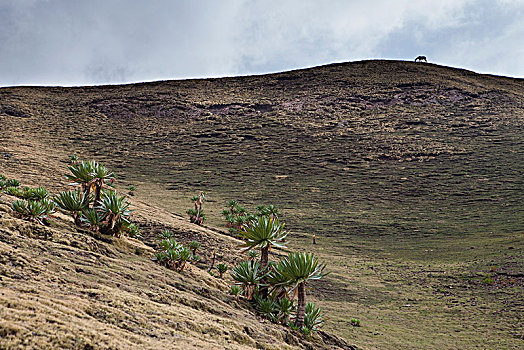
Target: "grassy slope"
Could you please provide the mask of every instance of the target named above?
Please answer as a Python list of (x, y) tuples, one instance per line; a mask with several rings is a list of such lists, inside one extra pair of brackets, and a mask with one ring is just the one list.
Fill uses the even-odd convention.
[[(153, 249), (140, 241), (127, 238), (119, 239), (93, 236), (76, 230), (70, 217), (57, 213), (50, 228), (29, 223), (13, 217), (7, 204), (0, 204), (0, 349), (24, 348), (133, 349), (139, 348), (150, 349), (168, 348), (179, 349), (237, 349), (260, 348), (267, 349), (330, 348), (351, 349), (344, 341), (326, 334), (308, 341), (284, 328), (271, 324), (255, 316), (253, 308), (243, 300), (236, 301), (228, 293), (228, 282), (211, 276), (205, 270), (205, 264), (190, 265), (181, 274), (157, 265), (152, 261)], [(159, 211), (137, 201), (134, 207), (142, 213), (138, 218), (150, 234), (154, 228), (167, 228), (177, 232), (178, 239), (183, 242), (196, 239), (202, 242), (202, 257), (209, 260), (212, 247), (223, 247), (216, 259), (230, 264), (239, 259), (234, 252), (239, 241), (186, 223), (167, 213)], [(16, 198), (5, 196), (1, 200), (7, 203)]]
[[(327, 259), (335, 272), (323, 282), (316, 283), (310, 291), (332, 315), (327, 327), (366, 348), (441, 346), (447, 348), (498, 345), (509, 348), (522, 345), (522, 277), (524, 158), (523, 80), (482, 75), (435, 65), (390, 61), (369, 61), (327, 66), (272, 75), (221, 79), (176, 81), (121, 86), (78, 88), (13, 88), (0, 90), (0, 119), (7, 131), (1, 138), (0, 151), (14, 155), (0, 163), (0, 171), (37, 183), (41, 173), (57, 173), (49, 157), (64, 160), (72, 152), (101, 160), (117, 170), (123, 183), (137, 185), (139, 198), (180, 216), (190, 204), (186, 198), (200, 189), (208, 191), (210, 224), (221, 225), (220, 212), (226, 200), (235, 198), (249, 206), (269, 202), (284, 208), (286, 222), (293, 233), (292, 248), (306, 247)], [(489, 287), (480, 282), (493, 266), (496, 283)], [(349, 327), (349, 315), (362, 318), (363, 328)], [(309, 236), (316, 231), (319, 244), (312, 247)]]

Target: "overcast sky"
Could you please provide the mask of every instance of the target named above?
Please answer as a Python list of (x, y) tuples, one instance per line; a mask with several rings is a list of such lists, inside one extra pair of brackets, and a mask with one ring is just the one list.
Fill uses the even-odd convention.
[(0, 0), (0, 86), (19, 85), (85, 85), (160, 80), (199, 77), (211, 77), (267, 73), (337, 62), (380, 58), (410, 60), (425, 54), (430, 62), (464, 68), (479, 72), (519, 77), (524, 77), (524, 0), (316, 0), (208, 0)]

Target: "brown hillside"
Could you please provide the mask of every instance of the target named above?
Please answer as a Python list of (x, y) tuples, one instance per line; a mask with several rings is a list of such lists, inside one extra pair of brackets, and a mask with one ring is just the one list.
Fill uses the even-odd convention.
[[(105, 242), (75, 231), (64, 217), (58, 220), (49, 241), (36, 236), (38, 229), (10, 216), (7, 204), (1, 205), (0, 228), (0, 329), (13, 345), (23, 340), (44, 346), (127, 347), (136, 342), (146, 347), (305, 347), (308, 343), (283, 328), (262, 322), (246, 304), (239, 307), (226, 293), (227, 285), (194, 266), (183, 275), (159, 267), (149, 260), (155, 235), (164, 227), (172, 228), (184, 241), (196, 238), (205, 245), (207, 260), (214, 251), (221, 260), (230, 263), (240, 259), (235, 240), (224, 234), (221, 212), (227, 200), (236, 199), (251, 209), (258, 204), (274, 204), (282, 209), (290, 234), (290, 249), (309, 249), (328, 262), (333, 274), (313, 285), (309, 294), (330, 315), (326, 330), (365, 348), (467, 348), (497, 346), (516, 349), (522, 342), (522, 259), (524, 224), (524, 81), (424, 63), (379, 60), (337, 64), (270, 75), (215, 79), (171, 81), (127, 85), (67, 88), (53, 87), (0, 88), (0, 173), (21, 180), (24, 185), (43, 185), (55, 193), (68, 185), (64, 175), (70, 153), (100, 161), (117, 172), (121, 190), (132, 184), (138, 187), (133, 201), (135, 216), (144, 229), (144, 243), (132, 241)], [(207, 192), (208, 229), (187, 224), (185, 212), (191, 205), (188, 198), (201, 189)], [(325, 347), (345, 344), (324, 334)], [(350, 327), (349, 318), (361, 317), (363, 327)], [(493, 286), (481, 283), (490, 272), (495, 280)], [(316, 233), (319, 245), (311, 245), (310, 234)], [(323, 342), (319, 336), (311, 342), (316, 349)], [(6, 204), (13, 198), (1, 197)]]

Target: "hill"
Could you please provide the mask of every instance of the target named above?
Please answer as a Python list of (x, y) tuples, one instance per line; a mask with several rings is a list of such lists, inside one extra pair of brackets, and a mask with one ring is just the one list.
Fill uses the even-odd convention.
[[(199, 229), (186, 224), (182, 218), (190, 204), (188, 198), (199, 190), (207, 191), (208, 226), (224, 227), (220, 213), (228, 199), (236, 199), (252, 208), (258, 204), (274, 204), (283, 210), (287, 226), (292, 232), (290, 249), (309, 249), (328, 261), (334, 273), (313, 285), (312, 294), (331, 316), (326, 328), (365, 348), (419, 348), (439, 345), (445, 348), (485, 346), (518, 347), (522, 342), (522, 277), (524, 158), (524, 80), (485, 75), (432, 64), (379, 60), (337, 64), (269, 75), (216, 79), (172, 81), (126, 85), (70, 88), (48, 87), (0, 88), (0, 120), (4, 131), (0, 136), (0, 173), (17, 178), (30, 185), (44, 185), (54, 191), (62, 190), (68, 183), (61, 180), (70, 153), (102, 161), (118, 173), (121, 186), (136, 185), (135, 207), (148, 246), (162, 227), (168, 225), (181, 234)], [(208, 249), (220, 251), (225, 261), (236, 259), (232, 242), (225, 249), (211, 243)], [(12, 238), (18, 228), (3, 234), (4, 251), (12, 251)], [(214, 229), (204, 236), (228, 242), (233, 239)], [(254, 316), (236, 316), (232, 307), (227, 318), (252, 323)], [(363, 327), (350, 327), (348, 315), (361, 318)], [(128, 266), (130, 255), (120, 256), (119, 266)], [(31, 245), (17, 248), (15, 256), (26, 254)], [(27, 284), (9, 280), (1, 283), (22, 288)], [(197, 331), (188, 337), (209, 341)], [(198, 302), (208, 302), (203, 295), (191, 294)], [(316, 233), (318, 245), (311, 245), (311, 233)], [(494, 284), (482, 283), (488, 274)], [(4, 269), (10, 269), (9, 260), (3, 260)]]

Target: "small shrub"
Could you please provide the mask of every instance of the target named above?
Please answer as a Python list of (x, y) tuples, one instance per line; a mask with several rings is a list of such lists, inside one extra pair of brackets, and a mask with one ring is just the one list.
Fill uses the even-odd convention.
[(262, 205), (257, 206), (254, 214), (251, 214), (236, 201), (232, 200), (227, 203), (228, 208), (224, 209), (222, 213), (226, 222), (226, 227), (236, 229), (229, 232), (235, 233), (243, 228), (247, 224), (251, 221), (259, 217), (264, 216), (268, 216), (278, 217), (279, 213), (277, 208), (273, 205), (266, 206)]
[(29, 199), (40, 201), (45, 199), (48, 198), (49, 194), (49, 193), (46, 189), (42, 187), (37, 187), (39, 188), (31, 189), (30, 188), (29, 195)]
[(129, 192), (128, 190), (128, 193), (130, 196), (134, 196), (136, 189), (137, 188), (133, 185), (130, 185), (128, 188)]
[(27, 202), (23, 200), (17, 200), (12, 203), (12, 210), (17, 214), (20, 216), (24, 216), (26, 214), (27, 210)]
[(321, 309), (316, 307), (314, 303), (308, 302), (306, 305), (305, 310), (304, 323), (302, 331), (306, 336), (310, 336), (312, 332), (317, 332), (322, 326), (325, 320), (325, 316)]
[(82, 213), (80, 218), (82, 222), (88, 229), (92, 231), (97, 232), (100, 230), (100, 226), (102, 225), (102, 217), (97, 210), (91, 208), (87, 208)]
[(170, 248), (165, 251), (166, 254), (168, 267), (174, 270), (178, 268), (179, 265), (180, 251), (179, 249), (172, 247), (174, 248)]
[(246, 296), (247, 300), (252, 300), (254, 294), (260, 283), (261, 279), (266, 276), (260, 270), (260, 265), (258, 261), (243, 261), (236, 265), (230, 272), (230, 274), (236, 282), (235, 284), (239, 285), (242, 289), (244, 296)]
[(219, 273), (219, 278), (223, 279), (223, 275), (228, 269), (228, 265), (224, 264), (225, 263), (221, 263), (217, 265), (217, 269)]
[(486, 275), (482, 281), (483, 284), (488, 285), (492, 285), (494, 284), (494, 280), (492, 278), (490, 274), (486, 274)]
[(109, 194), (105, 193), (102, 197), (100, 206), (95, 209), (99, 210), (103, 218), (104, 226), (100, 227), (103, 233), (112, 234), (118, 237), (121, 233), (123, 226), (130, 223), (129, 218), (131, 212), (129, 209), (130, 204), (127, 200), (125, 196), (118, 196), (113, 192), (109, 192)]
[(176, 239), (172, 238), (167, 238), (159, 241), (159, 245), (161, 250), (166, 251), (173, 248), (178, 249), (182, 248), (181, 247), (181, 244), (176, 241)]
[(194, 223), (201, 226), (206, 219), (202, 206), (206, 199), (203, 191), (200, 191), (199, 195), (197, 196), (192, 197), (191, 199), (194, 203), (194, 209), (190, 209), (186, 212), (189, 214), (190, 218), (190, 222)]
[(6, 179), (5, 183), (5, 187), (19, 187), (21, 182), (16, 179)]
[(157, 261), (159, 264), (164, 265), (166, 264), (167, 260), (167, 255), (165, 251), (157, 251), (153, 260)]
[(24, 187), (19, 187), (20, 192), (21, 190), (21, 194), (20, 198), (27, 200), (30, 200), (32, 196), (32, 188), (31, 188), (27, 186), (22, 186)]
[(261, 316), (273, 322), (277, 322), (277, 318), (278, 306), (276, 302), (270, 298), (266, 299), (260, 297), (256, 297), (255, 299), (257, 306), (257, 310)]
[(158, 244), (159, 248), (155, 255), (155, 260), (161, 264), (171, 269), (176, 270), (182, 272), (184, 269), (188, 261), (191, 261), (192, 257), (191, 250), (179, 243), (173, 238), (166, 238), (161, 240), (160, 240)]
[(9, 186), (5, 188), (4, 193), (6, 193), (6, 194), (20, 198), (23, 198), (23, 193), (22, 189), (19, 188), (14, 186)]
[(165, 239), (169, 239), (174, 237), (174, 235), (171, 231), (167, 230), (162, 230), (158, 237), (159, 242), (160, 241)]
[(291, 329), (298, 332), (300, 330), (298, 326), (296, 325), (294, 321), (289, 321), (289, 324), (288, 324)]
[(132, 238), (141, 238), (139, 226), (133, 223), (129, 223), (131, 224), (125, 225), (123, 227), (123, 233)]
[(201, 245), (200, 244), (200, 243), (194, 240), (190, 242), (189, 247), (191, 250), (193, 255), (197, 255), (196, 254), (197, 249), (199, 249)]
[(258, 259), (259, 255), (260, 255), (258, 251), (254, 250), (250, 250), (249, 252), (248, 250), (248, 254), (249, 260), (254, 260)]
[(187, 262), (191, 260), (191, 252), (189, 248), (188, 247), (184, 247), (180, 250), (179, 259), (180, 260), (179, 267), (179, 271), (183, 271), (185, 267)]
[(279, 212), (277, 208), (273, 205), (266, 206), (264, 205), (260, 205), (256, 207), (255, 217), (256, 216), (272, 216), (277, 217), (279, 216)]
[(280, 299), (277, 303), (277, 317), (280, 323), (284, 324), (285, 325), (289, 323), (289, 317), (294, 311), (295, 313), (296, 308), (294, 304), (294, 301), (286, 297)]
[(230, 289), (229, 294), (235, 296), (236, 299), (238, 299), (241, 290), (239, 286), (237, 285), (231, 285)]
[(15, 187), (11, 186), (11, 187), (6, 188), (5, 193), (15, 196), (22, 199), (29, 200), (35, 200), (39, 201), (48, 198), (49, 193), (44, 187), (39, 187), (34, 189), (27, 186), (21, 187)]
[(356, 327), (360, 327), (361, 325), (360, 320), (356, 318), (351, 318), (350, 323), (352, 326)]
[(41, 201), (30, 200), (26, 202), (24, 201), (18, 200), (12, 203), (12, 210), (20, 217), (24, 219), (44, 225), (46, 224), (45, 220), (53, 213), (55, 212), (56, 206), (54, 202), (45, 199)]
[(55, 195), (53, 199), (57, 206), (62, 209), (72, 213), (73, 218), (75, 223), (77, 227), (82, 227), (85, 221), (86, 220), (82, 220), (82, 214), (88, 209), (90, 204), (92, 201), (92, 196), (83, 192), (79, 189), (71, 191), (65, 191)]
[(230, 228), (229, 233), (236, 234), (248, 220), (248, 216), (252, 216), (241, 206), (240, 206), (236, 200), (232, 200), (227, 203), (228, 208), (223, 210), (222, 213), (226, 222), (226, 227)]
[(79, 159), (77, 155), (72, 154), (72, 155), (69, 156), (69, 160), (72, 165), (77, 164), (79, 161)]

